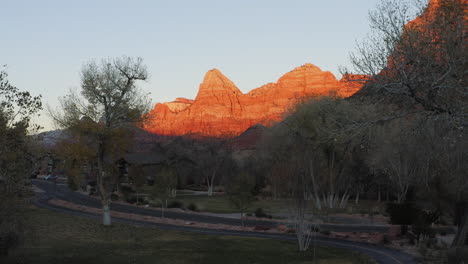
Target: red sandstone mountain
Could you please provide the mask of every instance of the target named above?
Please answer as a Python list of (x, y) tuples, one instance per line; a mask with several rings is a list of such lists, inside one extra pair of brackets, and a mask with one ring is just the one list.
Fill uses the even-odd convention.
[(297, 103), (310, 97), (333, 94), (344, 97), (349, 97), (362, 87), (358, 84), (351, 85), (343, 80), (337, 80), (331, 72), (322, 70), (310, 63), (296, 68), (283, 76), (275, 83), (269, 83), (244, 94), (225, 76), (219, 70), (214, 69), (207, 72), (197, 94), (195, 100), (180, 98), (168, 103), (158, 103), (150, 113), (153, 118), (151, 122), (145, 125), (145, 130), (162, 135), (181, 135), (194, 134), (219, 137), (228, 137), (237, 136), (253, 125), (258, 124), (269, 126), (275, 122), (280, 121), (285, 113)]

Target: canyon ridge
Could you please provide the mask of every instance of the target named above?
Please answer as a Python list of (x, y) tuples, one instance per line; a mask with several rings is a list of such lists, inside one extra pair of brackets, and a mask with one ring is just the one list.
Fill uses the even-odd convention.
[(217, 69), (213, 69), (207, 72), (202, 83), (200, 84), (198, 93), (195, 99), (177, 98), (174, 102), (158, 103), (150, 113), (151, 121), (144, 125), (144, 129), (149, 132), (161, 135), (177, 136), (182, 135), (191, 136), (232, 137), (237, 136), (255, 124), (260, 124), (268, 127), (279, 121), (297, 104), (310, 98), (327, 95), (343, 97), (349, 97), (362, 88), (360, 82), (349, 82), (350, 79), (357, 79), (361, 77), (348, 75), (339, 80), (329, 71), (323, 71), (313, 64), (307, 63), (285, 74), (275, 83), (268, 83), (245, 94), (240, 91), (233, 82), (226, 77)]

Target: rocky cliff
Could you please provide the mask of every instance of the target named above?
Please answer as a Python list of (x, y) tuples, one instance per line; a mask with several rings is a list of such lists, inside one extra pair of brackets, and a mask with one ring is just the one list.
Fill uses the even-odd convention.
[[(206, 73), (195, 100), (180, 98), (168, 103), (158, 103), (151, 112), (152, 121), (143, 126), (147, 131), (162, 135), (199, 135), (221, 137), (228, 137), (237, 136), (253, 125), (258, 124), (269, 126), (282, 119), (286, 112), (296, 104), (308, 98), (331, 94), (344, 97), (350, 96), (360, 89), (360, 85), (350, 84), (343, 79), (338, 81), (331, 72), (325, 71), (311, 64), (305, 64), (285, 74), (275, 83), (270, 83), (255, 89), (246, 94), (242, 93), (233, 82), (216, 69), (211, 70)], [(354, 76), (346, 76), (350, 79), (357, 78)]]

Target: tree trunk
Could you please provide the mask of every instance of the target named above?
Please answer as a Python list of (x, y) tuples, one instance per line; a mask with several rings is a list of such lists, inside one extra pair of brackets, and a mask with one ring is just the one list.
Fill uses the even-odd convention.
[(243, 210), (241, 210), (241, 215), (240, 215), (242, 227), (244, 227), (245, 226), (244, 221), (244, 216), (243, 218), (244, 213), (243, 215)]
[(387, 185), (386, 190), (386, 200), (388, 203), (389, 199), (389, 188)]
[(97, 180), (101, 198), (102, 206), (103, 206), (102, 211), (103, 226), (109, 226), (112, 224), (110, 210), (110, 195), (108, 192), (107, 188), (110, 183), (108, 177), (109, 177), (106, 173), (104, 169), (105, 145), (103, 140), (101, 137), (98, 147), (98, 175)]
[(348, 200), (349, 198), (349, 196), (346, 191), (343, 195), (339, 204), (339, 208), (345, 208)]
[(167, 199), (163, 199), (165, 200), (161, 200), (161, 217), (164, 218), (165, 218), (165, 213), (164, 215), (165, 209), (166, 206), (167, 208)]
[(359, 200), (360, 192), (357, 192), (356, 194), (355, 201), (356, 206), (359, 202)]
[(321, 202), (320, 198), (318, 194), (315, 194), (315, 203), (318, 210), (321, 210), (322, 209)]
[(106, 200), (102, 202), (103, 204), (103, 221), (103, 225), (108, 226), (112, 225), (111, 218), (110, 202), (107, 200)]
[(464, 211), (461, 221), (458, 227), (456, 235), (451, 246), (453, 248), (458, 247), (462, 247), (464, 246), (467, 239), (468, 231), (468, 208), (465, 208)]
[(379, 183), (378, 188), (378, 201), (380, 204), (381, 200), (381, 187)]
[(213, 185), (212, 184), (208, 184), (208, 189), (207, 194), (208, 196), (212, 196), (213, 194)]

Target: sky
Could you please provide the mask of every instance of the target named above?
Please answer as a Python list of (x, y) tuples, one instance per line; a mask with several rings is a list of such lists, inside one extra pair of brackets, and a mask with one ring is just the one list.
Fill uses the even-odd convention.
[[(59, 96), (65, 96), (70, 89), (80, 89), (80, 71), (83, 65), (91, 60), (124, 56), (141, 57), (148, 68), (150, 79), (140, 85), (144, 91), (149, 92), (153, 103), (171, 101), (178, 97), (194, 99), (206, 71), (216, 68), (223, 72), (244, 93), (269, 82), (276, 82), (280, 76), (305, 63), (311, 63), (339, 77), (339, 66), (349, 65), (348, 53), (354, 50), (356, 41), (365, 37), (370, 30), (368, 20), (368, 11), (376, 6), (378, 0), (329, 0), (325, 1), (309, 0), (185, 0), (146, 0), (82, 0), (78, 1), (50, 0), (0, 0), (0, 65), (5, 65), (11, 83), (20, 89), (43, 95), (43, 103), (57, 108)], [(55, 128), (45, 111), (36, 121), (47, 130)]]

